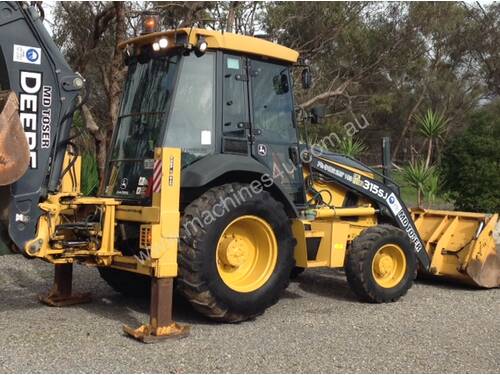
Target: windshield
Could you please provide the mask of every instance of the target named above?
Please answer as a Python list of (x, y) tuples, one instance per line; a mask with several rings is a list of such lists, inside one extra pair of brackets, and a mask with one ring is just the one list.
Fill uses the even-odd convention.
[(186, 166), (213, 151), (213, 131), (215, 120), (215, 53), (207, 53), (200, 58), (193, 54), (184, 58), (182, 63), (181, 74), (176, 84), (175, 95), (169, 117), (165, 143), (166, 147), (178, 147), (182, 149), (182, 167)]
[(215, 53), (208, 52), (201, 57), (195, 54), (183, 55), (159, 56), (147, 59), (134, 57), (130, 62), (111, 153), (109, 161), (105, 194), (125, 198), (139, 199), (151, 197), (152, 173), (154, 162), (154, 147), (176, 147), (182, 149), (182, 167), (188, 165), (214, 151), (215, 99)]
[(108, 182), (105, 193), (109, 195), (126, 196), (134, 198), (150, 196), (150, 181), (152, 173), (154, 153), (154, 148), (157, 147), (163, 124), (165, 123), (174, 85), (179, 57), (176, 55), (151, 58), (149, 59), (134, 58), (129, 62), (127, 79), (125, 84), (115, 137), (109, 162), (109, 169)]

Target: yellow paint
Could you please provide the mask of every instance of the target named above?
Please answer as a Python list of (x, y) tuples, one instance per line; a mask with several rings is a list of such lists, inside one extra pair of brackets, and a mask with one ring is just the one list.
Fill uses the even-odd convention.
[(347, 248), (349, 237), (355, 227), (351, 224), (347, 222), (338, 221), (334, 221), (332, 227), (331, 244), (329, 244), (331, 251), (330, 260), (329, 266), (333, 268), (340, 268), (344, 266)]
[[(376, 224), (376, 217), (369, 217), (369, 222), (359, 221), (343, 221), (338, 218), (307, 220), (296, 219), (292, 221), (292, 228), (294, 236), (297, 242), (294, 253), (297, 266), (307, 268), (327, 267), (334, 268), (342, 268), (345, 264), (348, 246), (353, 239), (357, 236), (365, 229)], [(308, 260), (307, 255), (307, 238), (321, 238), (317, 255), (315, 259)]]
[[(180, 149), (164, 148), (155, 150), (156, 158), (163, 161), (163, 171), (161, 192), (153, 194), (153, 203), (151, 207), (122, 206), (120, 201), (113, 198), (89, 197), (83, 197), (74, 191), (50, 195), (47, 200), (39, 205), (44, 213), (39, 220), (36, 238), (26, 244), (25, 250), (29, 255), (43, 259), (52, 263), (67, 263), (78, 261), (91, 265), (108, 266), (122, 270), (160, 277), (169, 277), (177, 275), (177, 251), (179, 232), (179, 207), (181, 156)], [(56, 226), (73, 218), (85, 206), (89, 206), (90, 211), (100, 210), (102, 219), (100, 229), (91, 235), (99, 238), (100, 248), (93, 246), (74, 248), (62, 248), (56, 245), (57, 241), (64, 239), (64, 233), (56, 235)], [(148, 228), (147, 246), (143, 246), (146, 251), (143, 257), (123, 256), (119, 249), (114, 249), (116, 220), (143, 223), (142, 227)], [(63, 180), (63, 185), (66, 189), (71, 188), (67, 180)], [(76, 168), (80, 168), (77, 162)], [(83, 221), (84, 217), (78, 220)]]
[(152, 239), (151, 248), (151, 258), (154, 269), (154, 275), (157, 277), (172, 277), (177, 276), (177, 258), (180, 222), (180, 186), (181, 164), (181, 150), (177, 148), (162, 148), (155, 151), (156, 158), (161, 158), (162, 162), (162, 177), (160, 193), (153, 193), (153, 207), (159, 207), (160, 211), (160, 223), (151, 225), (151, 235)]
[[(39, 207), (44, 213), (39, 219), (36, 238), (25, 245), (25, 250), (29, 255), (43, 259), (53, 263), (65, 263), (72, 262), (76, 259), (93, 258), (97, 264), (110, 264), (112, 255), (120, 254), (114, 248), (114, 232), (115, 222), (114, 211), (119, 202), (112, 198), (81, 197), (74, 193), (61, 193), (53, 195), (49, 195), (46, 201), (40, 204)], [(63, 239), (60, 235), (56, 235), (56, 229), (57, 225), (67, 221), (67, 217), (71, 217), (75, 212), (75, 210), (83, 206), (99, 206), (103, 214), (103, 221), (101, 231), (92, 234), (101, 238), (100, 247), (96, 248), (93, 247), (72, 249), (62, 248), (51, 245), (54, 241)]]
[(175, 46), (175, 34), (186, 34), (189, 38), (188, 43), (193, 46), (197, 43), (200, 36), (204, 37), (209, 49), (220, 49), (239, 53), (255, 55), (255, 56), (275, 59), (285, 61), (291, 63), (296, 63), (299, 57), (299, 53), (287, 47), (258, 38), (225, 32), (225, 33), (205, 29), (195, 28), (184, 28), (180, 29), (153, 33), (140, 36), (129, 40), (119, 45), (120, 48), (124, 48), (128, 45), (139, 46), (156, 42), (161, 38), (167, 38), (171, 47)]
[(372, 261), (372, 274), (375, 282), (380, 286), (387, 289), (396, 287), (400, 283), (404, 276), (407, 268), (406, 261), (406, 257), (401, 247), (395, 244), (386, 244), (377, 250)]
[(221, 278), (228, 287), (238, 292), (245, 293), (252, 292), (259, 289), (269, 280), (275, 269), (278, 256), (278, 247), (276, 238), (272, 227), (265, 221), (257, 216), (247, 215), (235, 219), (224, 230), (217, 244), (216, 251), (216, 262), (218, 272)]
[(144, 206), (135, 206), (121, 205), (116, 208), (116, 220), (135, 222), (144, 223), (158, 223), (160, 220), (160, 212), (159, 207), (154, 206), (150, 207)]
[(346, 217), (367, 216), (371, 216), (375, 215), (375, 208), (368, 206), (364, 207), (344, 208), (343, 207), (333, 208), (322, 208), (315, 210), (316, 214), (316, 219), (324, 219), (338, 217)]
[(306, 238), (306, 234), (305, 225), (310, 225), (310, 221), (305, 221), (298, 219), (292, 219), (292, 229), (293, 235), (296, 240), (296, 245), (294, 251), (294, 257), (296, 262), (296, 266), (306, 268), (308, 267), (307, 254)]
[[(60, 192), (63, 193), (74, 193), (78, 194), (81, 190), (81, 156), (76, 156), (76, 160), (74, 164), (70, 170), (63, 176), (61, 183)], [(71, 155), (66, 151), (64, 158), (62, 171), (66, 169), (71, 161), (75, 156)]]
[(467, 267), (474, 261), (483, 264), (489, 256), (497, 257), (495, 241), (492, 234), (498, 219), (498, 214), (492, 215), (454, 211), (431, 210), (413, 209), (411, 212), (420, 235), (425, 244), (426, 250), (431, 260), (431, 273), (438, 275), (443, 275), (468, 282), (473, 282), (467, 273)]
[[(343, 187), (337, 184), (325, 181), (320, 178), (315, 178), (313, 184), (313, 188), (318, 192), (319, 192), (322, 198), (325, 203), (335, 207), (341, 208), (344, 204), (348, 191)], [(364, 207), (368, 206), (372, 204), (372, 202), (364, 197), (359, 197), (358, 203), (358, 207)], [(310, 175), (308, 168), (304, 168), (303, 173), (304, 179), (308, 179)], [(309, 202), (314, 198), (309, 190), (306, 197)], [(343, 166), (348, 169), (350, 168)]]

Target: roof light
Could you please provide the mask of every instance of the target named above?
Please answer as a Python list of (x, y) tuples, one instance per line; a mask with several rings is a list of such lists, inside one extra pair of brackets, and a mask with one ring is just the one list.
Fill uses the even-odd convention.
[(154, 42), (152, 45), (153, 50), (156, 52), (158, 52), (160, 49), (160, 44), (158, 42)]
[(158, 16), (153, 15), (149, 15), (144, 18), (143, 25), (143, 34), (153, 33), (153, 32), (157, 31), (159, 22)]
[(164, 38), (160, 39), (158, 43), (160, 48), (163, 49), (167, 48), (169, 43), (168, 44), (168, 40), (167, 38)]
[(199, 51), (203, 53), (207, 51), (208, 45), (206, 41), (202, 41), (204, 42), (199, 43), (198, 48)]
[(196, 45), (196, 47), (195, 52), (198, 57), (202, 56), (206, 51), (208, 47), (208, 45), (203, 36), (200, 36)]

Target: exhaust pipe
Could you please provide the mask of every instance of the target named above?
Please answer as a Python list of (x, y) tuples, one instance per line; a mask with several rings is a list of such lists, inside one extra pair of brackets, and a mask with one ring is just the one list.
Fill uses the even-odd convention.
[(0, 187), (14, 183), (22, 177), (28, 168), (30, 159), (29, 148), (19, 116), (19, 105), (17, 97), (13, 91), (0, 91)]

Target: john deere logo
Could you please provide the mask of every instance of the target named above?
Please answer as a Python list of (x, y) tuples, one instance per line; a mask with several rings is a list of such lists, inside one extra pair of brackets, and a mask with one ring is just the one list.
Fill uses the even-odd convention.
[(259, 144), (257, 148), (258, 154), (258, 155), (262, 156), (266, 156), (267, 154), (267, 146), (263, 144)]
[(127, 178), (123, 178), (120, 183), (120, 189), (122, 190), (126, 190), (128, 186), (128, 180)]

